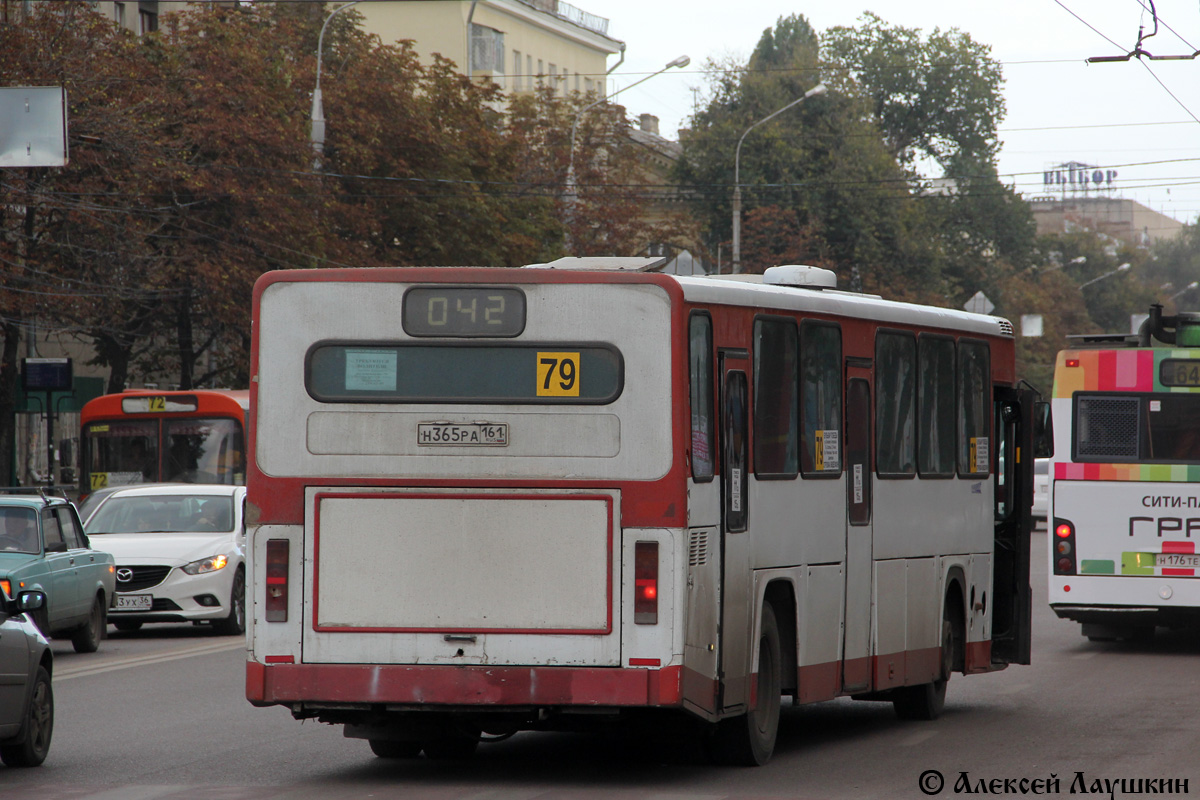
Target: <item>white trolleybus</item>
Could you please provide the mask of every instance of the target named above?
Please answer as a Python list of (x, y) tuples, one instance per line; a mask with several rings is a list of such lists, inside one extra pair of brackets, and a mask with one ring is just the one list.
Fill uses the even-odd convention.
[(1052, 411), (1060, 421), (1051, 468), (1049, 602), (1057, 616), (1082, 623), (1082, 633), (1090, 639), (1149, 638), (1157, 626), (1194, 627), (1200, 624), (1200, 450), (1200, 313), (1163, 317), (1161, 307), (1154, 306), (1139, 335), (1082, 337), (1078, 347), (1057, 354)]
[(568, 259), (538, 268), (409, 268), (284, 271), (265, 274), (255, 286), (250, 463), (252, 594), (246, 690), (252, 704), (287, 706), (295, 717), (338, 724), (382, 757), (461, 757), (485, 739), (518, 731), (691, 719), (718, 762), (762, 765), (774, 750), (782, 695), (802, 704), (844, 696), (891, 702), (903, 718), (934, 718), (941, 710), (950, 673), (982, 673), (1029, 661), (1033, 393), (1017, 387), (1012, 326), (1002, 319), (836, 291), (831, 271), (792, 266), (734, 279), (665, 275), (632, 268), (626, 259)]

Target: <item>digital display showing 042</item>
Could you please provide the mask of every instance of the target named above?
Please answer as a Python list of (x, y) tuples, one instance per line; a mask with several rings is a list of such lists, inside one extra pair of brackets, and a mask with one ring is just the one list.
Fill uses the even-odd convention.
[(514, 288), (482, 287), (420, 287), (409, 289), (404, 296), (402, 322), (404, 332), (413, 337), (516, 337), (525, 329), (526, 307), (524, 293)]

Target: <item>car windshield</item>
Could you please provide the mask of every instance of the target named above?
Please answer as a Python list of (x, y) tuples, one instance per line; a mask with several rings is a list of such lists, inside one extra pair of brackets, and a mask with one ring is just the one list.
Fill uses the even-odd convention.
[(37, 529), (36, 515), (33, 509), (22, 507), (0, 508), (0, 552), (14, 552), (35, 554), (40, 552)]
[(103, 502), (86, 525), (87, 535), (147, 532), (228, 532), (233, 530), (233, 498), (229, 496), (195, 495), (142, 495), (124, 496), (117, 494)]

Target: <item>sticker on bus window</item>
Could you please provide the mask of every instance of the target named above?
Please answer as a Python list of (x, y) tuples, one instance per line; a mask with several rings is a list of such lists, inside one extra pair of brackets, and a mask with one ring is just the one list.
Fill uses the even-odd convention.
[(536, 377), (537, 382), (536, 391), (537, 396), (554, 397), (579, 397), (580, 367), (580, 352), (537, 352)]
[(345, 390), (350, 391), (395, 391), (397, 386), (397, 352), (374, 349), (346, 349), (345, 354)]
[(742, 509), (742, 494), (741, 490), (742, 478), (741, 480), (742, 470), (739, 468), (731, 468), (730, 475), (731, 488), (730, 491), (730, 508), (731, 512), (740, 512)]
[(840, 436), (835, 428), (830, 430), (815, 430), (814, 435), (814, 471), (840, 471), (839, 452), (838, 442)]
[(989, 464), (989, 458), (988, 437), (972, 437), (970, 440), (970, 460), (974, 465), (974, 473), (987, 473)]
[(857, 463), (853, 465), (853, 502), (855, 505), (864, 503), (864, 480), (863, 465)]

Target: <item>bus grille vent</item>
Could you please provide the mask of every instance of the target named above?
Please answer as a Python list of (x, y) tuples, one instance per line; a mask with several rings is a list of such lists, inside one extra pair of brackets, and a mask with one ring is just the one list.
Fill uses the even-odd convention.
[(998, 320), (999, 322), (1000, 330), (1002, 335), (1014, 336), (1014, 329), (1012, 324), (1007, 320), (1002, 318)]
[(696, 530), (691, 533), (689, 548), (689, 566), (701, 566), (707, 563), (708, 557), (708, 530)]

